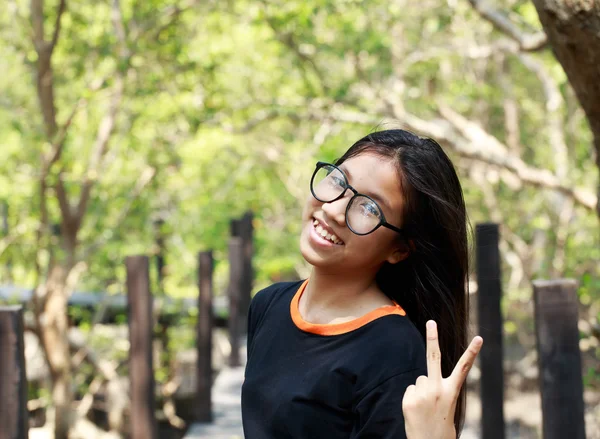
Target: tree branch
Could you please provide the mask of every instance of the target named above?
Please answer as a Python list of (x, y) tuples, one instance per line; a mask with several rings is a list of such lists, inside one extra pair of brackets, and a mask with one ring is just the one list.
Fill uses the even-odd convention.
[[(200, 4), (200, 0), (185, 0), (180, 4), (170, 5), (157, 12), (156, 16), (146, 18), (142, 26), (132, 18), (130, 21), (129, 34), (132, 41), (138, 41), (145, 38), (152, 40), (156, 40), (162, 31), (176, 24), (181, 15), (187, 11)], [(167, 20), (161, 23), (160, 20)]]
[(482, 192), (483, 200), (493, 221), (502, 225), (501, 242), (500, 241), (501, 253), (511, 268), (508, 285), (511, 290), (518, 288), (521, 283), (530, 277), (529, 262), (531, 258), (528, 246), (521, 238), (512, 231), (505, 220), (503, 211), (497, 198), (495, 188), (490, 177), (489, 166), (483, 163), (466, 159), (460, 163), (465, 171)]
[(37, 52), (43, 50), (45, 45), (44, 34), (44, 22), (43, 5), (42, 0), (31, 0), (31, 21), (33, 33), (33, 40), (34, 46)]
[(564, 104), (563, 98), (558, 85), (545, 66), (531, 55), (521, 53), (516, 56), (526, 68), (536, 75), (542, 86), (546, 99), (545, 105), (547, 113), (546, 121), (548, 126), (548, 142), (553, 150), (555, 172), (559, 178), (566, 178), (568, 171), (568, 159), (567, 147), (564, 133), (562, 116), (560, 111)]
[(547, 170), (530, 167), (518, 157), (507, 152), (507, 148), (493, 136), (486, 132), (478, 125), (465, 119), (447, 107), (440, 107), (443, 117), (467, 139), (469, 144), (455, 144), (454, 149), (458, 152), (507, 169), (519, 177), (522, 181), (533, 185), (556, 190), (572, 198), (579, 204), (590, 210), (595, 209), (597, 202), (596, 195), (584, 189), (578, 188)]
[(16, 234), (12, 234), (10, 235), (5, 237), (0, 240), (0, 258), (1, 258), (3, 254), (17, 238)]
[[(127, 36), (123, 19), (120, 4), (120, 0), (113, 0), (111, 11), (111, 18), (114, 30), (119, 44), (120, 54), (120, 58), (125, 61), (128, 61), (131, 56), (131, 52), (129, 48), (127, 40)], [(123, 68), (125, 66), (120, 66)]]
[(514, 89), (510, 75), (510, 67), (506, 56), (503, 53), (499, 60), (500, 68), (498, 75), (498, 81), (503, 94), (504, 127), (506, 134), (506, 144), (511, 153), (521, 156), (521, 152), (520, 133), (519, 106), (514, 93)]
[(170, 27), (176, 24), (178, 20), (184, 12), (192, 9), (192, 8), (200, 3), (199, 0), (191, 0), (179, 5), (173, 5), (167, 10), (161, 14), (162, 18), (166, 18), (169, 20), (161, 25), (152, 28), (154, 31), (151, 38), (158, 39), (159, 35), (165, 30)]
[[(432, 138), (454, 150), (461, 156), (499, 167), (509, 172), (522, 183), (558, 191), (588, 210), (595, 210), (598, 197), (592, 192), (583, 188), (578, 188), (548, 170), (529, 166), (519, 157), (511, 153), (506, 146), (475, 123), (446, 107), (440, 107), (444, 120), (427, 121), (404, 111), (401, 106), (393, 106), (388, 101), (387, 112), (393, 120), (398, 121), (408, 129)], [(274, 108), (261, 112), (261, 116), (249, 123), (245, 128), (251, 129), (263, 122), (278, 117), (292, 116), (301, 119), (317, 120), (322, 122), (328, 120), (369, 126), (371, 129), (380, 125), (385, 121), (385, 117), (372, 116), (366, 112), (352, 110), (340, 103), (329, 108), (323, 108), (316, 106), (306, 106), (309, 110), (304, 114), (298, 109)]]
[(306, 75), (306, 65), (309, 65), (313, 73), (318, 78), (318, 83), (321, 89), (321, 95), (325, 94), (325, 95), (329, 94), (329, 89), (324, 80), (324, 76), (321, 71), (312, 58), (302, 51), (294, 39), (294, 35), (289, 32), (284, 33), (279, 30), (267, 11), (265, 12), (266, 21), (274, 33), (276, 38), (285, 46), (289, 48), (292, 52), (300, 61), (300, 67), (305, 74), (304, 76), (304, 80), (308, 87), (312, 88), (311, 82)]
[(123, 63), (117, 70), (115, 81), (114, 93), (107, 111), (99, 125), (95, 143), (88, 164), (81, 187), (81, 192), (73, 220), (78, 230), (81, 225), (89, 202), (92, 189), (98, 177), (98, 172), (104, 158), (109, 148), (109, 142), (113, 133), (124, 90), (124, 72), (131, 56), (131, 52), (128, 46), (127, 40), (127, 36), (120, 6), (120, 0), (113, 0), (111, 11), (111, 18), (114, 30), (117, 37), (120, 52), (119, 57)]
[(85, 174), (81, 189), (81, 193), (74, 219), (79, 227), (84, 216), (89, 200), (94, 183), (98, 177), (98, 171), (105, 156), (108, 150), (109, 141), (114, 130), (117, 114), (122, 98), (124, 85), (122, 77), (119, 74), (116, 79), (115, 91), (107, 112), (100, 123), (96, 139)]
[(46, 178), (48, 175), (53, 165), (59, 160), (62, 153), (67, 133), (78, 110), (83, 104), (86, 101), (82, 98), (77, 102), (67, 120), (60, 129), (56, 135), (51, 150), (43, 159), (41, 178)]
[[(133, 190), (130, 193), (126, 204), (118, 215), (115, 224), (109, 229), (115, 229), (119, 228), (129, 212), (133, 203), (139, 196), (143, 190), (152, 180), (156, 174), (156, 169), (149, 167), (148, 166), (140, 175)], [(105, 235), (101, 235), (84, 251), (81, 260), (87, 260), (90, 255), (103, 245), (105, 244), (108, 239)]]
[(52, 39), (50, 45), (50, 50), (53, 51), (58, 41), (59, 36), (61, 28), (61, 20), (62, 16), (66, 9), (66, 0), (60, 0), (60, 2), (57, 13), (54, 30)]
[(31, 0), (31, 17), (33, 32), (33, 43), (38, 56), (36, 61), (37, 85), (37, 91), (46, 131), (46, 136), (50, 142), (53, 138), (57, 129), (55, 103), (54, 99), (53, 76), (51, 60), (52, 54), (52, 47), (44, 40), (44, 21), (43, 0)]
[(573, 218), (574, 214), (574, 204), (572, 199), (565, 199), (559, 204), (560, 208), (557, 212), (557, 223), (555, 227), (555, 251), (551, 268), (552, 278), (558, 278), (563, 277), (566, 263), (566, 245), (570, 230), (569, 229), (569, 224)]
[[(555, 175), (546, 169), (540, 169), (528, 166), (519, 158), (507, 152), (507, 148), (494, 137), (487, 133), (476, 124), (467, 120), (445, 107), (444, 112), (452, 121), (446, 119), (427, 121), (409, 113), (391, 114), (393, 120), (399, 123), (407, 129), (419, 134), (430, 137), (453, 150), (462, 156), (493, 165), (511, 172), (517, 178), (524, 183), (560, 192), (571, 198), (579, 205), (589, 210), (595, 210), (597, 202), (597, 196), (592, 192), (582, 188), (578, 188), (568, 182), (562, 181)], [(324, 114), (313, 110), (308, 117), (322, 119), (329, 117), (334, 120), (370, 126), (372, 128), (381, 124), (383, 120), (361, 112), (351, 111), (338, 105)], [(455, 128), (459, 130), (460, 135), (456, 133)]]
[(221, 124), (222, 127), (227, 131), (232, 133), (241, 134), (247, 133), (253, 130), (259, 125), (263, 123), (274, 119), (281, 116), (282, 114), (280, 110), (274, 108), (269, 110), (262, 109), (254, 112), (253, 117), (246, 122), (243, 126), (239, 127), (234, 127), (228, 124)]
[(100, 389), (100, 385), (104, 382), (110, 383), (107, 387), (107, 392), (111, 403), (109, 413), (109, 424), (112, 430), (120, 425), (129, 399), (126, 389), (124, 389), (117, 371), (118, 365), (113, 362), (99, 359), (95, 351), (90, 348), (82, 333), (71, 331), (68, 337), (70, 350), (77, 353), (76, 355), (93, 367), (96, 372), (95, 377), (92, 383), (89, 387), (89, 392), (83, 398), (77, 410), (79, 417), (85, 417), (90, 408), (93, 401), (93, 395)]
[(69, 201), (62, 175), (59, 175), (56, 183), (54, 186), (56, 196), (58, 200), (62, 219), (61, 224), (61, 232), (68, 249), (73, 250), (78, 229), (73, 213), (73, 209)]
[(548, 42), (545, 32), (541, 31), (534, 34), (525, 34), (512, 23), (505, 15), (491, 7), (483, 4), (482, 0), (469, 0), (474, 9), (485, 19), (491, 23), (494, 27), (514, 40), (519, 44), (520, 51), (537, 51), (543, 49), (547, 46)]

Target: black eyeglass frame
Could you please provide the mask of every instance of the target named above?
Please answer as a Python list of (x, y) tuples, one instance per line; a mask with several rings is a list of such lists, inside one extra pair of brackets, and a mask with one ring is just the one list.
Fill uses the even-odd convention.
[[(373, 233), (381, 226), (385, 227), (402, 235), (406, 241), (406, 235), (404, 230), (392, 225), (386, 221), (383, 211), (377, 202), (370, 196), (360, 193), (349, 184), (346, 174), (337, 166), (326, 162), (318, 161), (316, 165), (316, 168), (311, 178), (310, 187), (311, 192), (314, 198), (323, 203), (331, 203), (343, 198), (348, 189), (352, 191), (354, 195), (352, 196), (347, 205), (345, 213), (345, 221), (348, 228), (356, 235), (363, 236)], [(380, 223), (367, 233), (358, 233), (351, 227), (348, 221), (348, 213), (353, 201), (358, 196), (366, 197), (373, 202), (378, 209), (380, 214)], [(325, 166), (333, 167), (341, 173), (344, 179), (345, 188), (339, 196), (331, 200), (324, 200), (317, 197), (313, 189), (313, 182), (318, 171)]]

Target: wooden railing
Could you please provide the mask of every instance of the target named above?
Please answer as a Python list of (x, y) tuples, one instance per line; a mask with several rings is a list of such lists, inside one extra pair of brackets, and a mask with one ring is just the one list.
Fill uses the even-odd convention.
[[(548, 439), (585, 439), (582, 369), (579, 345), (577, 282), (568, 278), (548, 281), (538, 280), (533, 281), (536, 334), (543, 419), (543, 438)], [(476, 226), (476, 256), (479, 334), (486, 340), (480, 355), (481, 377), (482, 437), (486, 439), (503, 439), (505, 430), (503, 406), (504, 392), (501, 300), (502, 296), (499, 244), (499, 228), (497, 224), (481, 224)], [(132, 439), (157, 438), (157, 424), (155, 416), (155, 387), (152, 363), (152, 298), (149, 279), (149, 259), (145, 256), (133, 256), (126, 259), (130, 342), (131, 422)], [(23, 312), (21, 307), (0, 307), (0, 439), (27, 439), (27, 390), (23, 338)], [(232, 226), (233, 235), (229, 244), (230, 279), (229, 284), (229, 335), (232, 348), (229, 365), (240, 365), (239, 340), (244, 331), (252, 281), (252, 239), (251, 214)], [(212, 370), (213, 287), (212, 278), (214, 261), (211, 250), (198, 254), (199, 291), (198, 302), (197, 347), (198, 352), (195, 421), (210, 422), (212, 418), (211, 392)]]

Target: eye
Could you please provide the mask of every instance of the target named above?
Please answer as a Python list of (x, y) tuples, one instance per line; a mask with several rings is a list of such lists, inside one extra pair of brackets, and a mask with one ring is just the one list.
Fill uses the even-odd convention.
[(376, 205), (369, 201), (366, 201), (360, 204), (362, 211), (363, 215), (374, 216), (379, 216), (379, 210)]
[(327, 175), (327, 180), (332, 187), (340, 188), (344, 188), (345, 186), (345, 181), (335, 169), (334, 170), (330, 170), (328, 174)]
[(331, 178), (333, 184), (339, 187), (344, 187), (345, 183), (345, 181), (341, 178), (334, 175), (332, 175)]

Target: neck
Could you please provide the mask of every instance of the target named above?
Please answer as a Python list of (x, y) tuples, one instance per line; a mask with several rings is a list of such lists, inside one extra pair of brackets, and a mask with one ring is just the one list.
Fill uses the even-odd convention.
[(343, 308), (349, 304), (356, 303), (359, 297), (364, 298), (366, 294), (378, 291), (375, 281), (375, 277), (376, 273), (365, 274), (364, 272), (356, 273), (335, 273), (325, 272), (317, 267), (313, 267), (311, 273), (309, 282), (303, 294), (307, 308), (317, 307), (322, 308)]

